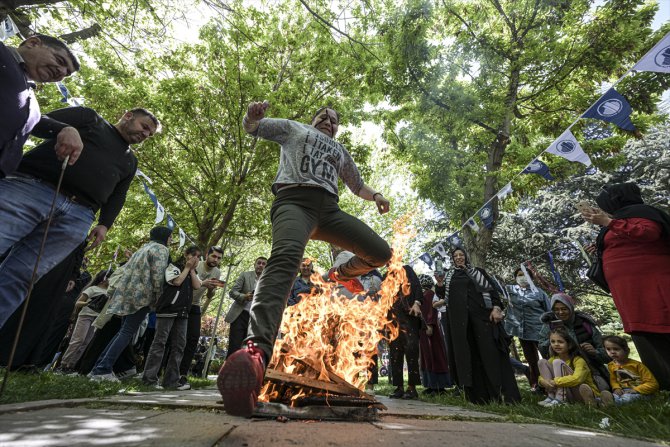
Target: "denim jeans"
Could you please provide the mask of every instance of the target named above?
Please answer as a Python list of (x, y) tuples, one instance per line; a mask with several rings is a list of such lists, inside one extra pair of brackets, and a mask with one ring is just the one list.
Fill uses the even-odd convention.
[[(55, 192), (53, 188), (36, 179), (11, 176), (0, 180), (0, 256), (6, 255), (0, 266), (0, 328), (25, 299), (30, 282), (32, 273), (38, 254)], [(94, 212), (89, 208), (71, 201), (63, 195), (57, 195), (53, 216), (44, 249), (37, 272), (37, 280), (63, 260), (84, 241), (95, 217)]]
[(124, 350), (130, 343), (149, 311), (149, 306), (142, 308), (135, 313), (124, 317), (119, 331), (110, 342), (100, 356), (97, 361), (91, 372), (92, 375), (98, 375), (109, 374), (113, 372), (113, 367), (118, 358)]

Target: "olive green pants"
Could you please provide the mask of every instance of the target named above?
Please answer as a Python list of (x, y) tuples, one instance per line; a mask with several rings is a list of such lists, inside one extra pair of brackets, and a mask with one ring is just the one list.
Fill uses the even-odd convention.
[(347, 263), (338, 267), (338, 274), (344, 279), (353, 278), (385, 264), (391, 258), (391, 251), (387, 243), (365, 224), (356, 218), (340, 210), (336, 197), (322, 188), (302, 187), (295, 187), (279, 191), (271, 208), (272, 236), (272, 248), (270, 258), (257, 284), (251, 308), (247, 340), (251, 340), (271, 358), (272, 350), (291, 289), (303, 257), (305, 247), (310, 238), (335, 244), (355, 254)]

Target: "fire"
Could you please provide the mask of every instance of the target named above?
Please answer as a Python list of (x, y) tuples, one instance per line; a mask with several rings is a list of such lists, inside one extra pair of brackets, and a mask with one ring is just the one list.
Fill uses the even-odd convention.
[[(336, 284), (323, 281), (319, 273), (313, 274), (311, 280), (317, 286), (310, 295), (305, 294), (297, 305), (285, 309), (280, 330), (282, 337), (276, 341), (269, 368), (279, 371), (333, 383), (340, 378), (359, 389), (363, 389), (368, 380), (368, 368), (373, 362), (372, 358), (377, 352), (377, 345), (383, 339), (392, 340), (398, 337), (398, 328), (388, 317), (388, 313), (396, 298), (398, 291), (402, 289), (404, 295), (409, 293), (409, 285), (402, 264), (402, 255), (409, 241), (416, 233), (405, 228), (408, 216), (394, 223), (393, 253), (386, 278), (382, 283), (378, 301), (358, 296), (351, 299), (339, 295)], [(259, 399), (265, 401), (274, 400), (283, 392), (277, 384), (266, 382)], [(309, 390), (301, 389), (291, 400), (304, 396)]]

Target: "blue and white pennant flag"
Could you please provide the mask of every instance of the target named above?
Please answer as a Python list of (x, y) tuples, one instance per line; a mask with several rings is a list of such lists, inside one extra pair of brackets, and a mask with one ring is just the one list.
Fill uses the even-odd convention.
[(478, 225), (474, 220), (475, 219), (471, 218), (464, 224), (467, 226), (473, 231), (475, 232), (479, 232), (480, 227)]
[(487, 203), (479, 210), (478, 214), (482, 221), (484, 225), (487, 229), (492, 229), (494, 221), (492, 205), (489, 203)]
[(497, 196), (500, 201), (504, 200), (507, 196), (513, 192), (511, 182), (508, 182), (497, 194)]
[(587, 167), (592, 165), (590, 158), (584, 151), (570, 130), (569, 128), (551, 144), (545, 151), (562, 157), (572, 161), (579, 162), (587, 166)]
[(639, 71), (646, 71), (670, 73), (670, 33), (668, 33), (634, 66), (632, 70)]
[(632, 131), (637, 131), (630, 119), (632, 108), (626, 99), (613, 88), (611, 88), (593, 105), (582, 115), (582, 118), (593, 118), (612, 123), (625, 130)]
[(548, 166), (543, 162), (537, 159), (531, 161), (522, 172), (522, 174), (536, 174), (541, 176), (547, 180), (553, 181), (555, 179), (551, 174)]
[(430, 254), (426, 252), (419, 256), (419, 259), (425, 263), (428, 267), (432, 269), (433, 263), (433, 259)]

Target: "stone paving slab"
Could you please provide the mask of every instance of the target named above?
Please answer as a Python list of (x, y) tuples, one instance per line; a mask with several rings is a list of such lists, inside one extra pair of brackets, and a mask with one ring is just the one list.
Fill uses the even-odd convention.
[(124, 446), (189, 447), (240, 446), (248, 447), (319, 446), (461, 446), (465, 447), (487, 445), (526, 447), (560, 446), (565, 447), (647, 447), (655, 444), (582, 430), (574, 430), (542, 424), (517, 424), (493, 422), (425, 420), (393, 417), (384, 417), (380, 422), (368, 423), (301, 421), (278, 422), (273, 420), (236, 418), (215, 411), (153, 410), (126, 408), (101, 409), (79, 407), (67, 409), (46, 409), (29, 412), (0, 415), (0, 447), (34, 447)]
[(159, 447), (270, 446), (356, 446), (480, 446), (485, 443), (500, 446), (529, 447), (559, 446), (566, 447), (644, 447), (656, 444), (596, 432), (542, 424), (505, 423), (503, 416), (417, 401), (394, 400), (377, 396), (389, 409), (380, 413), (380, 420), (373, 422), (342, 422), (291, 420), (284, 423), (271, 419), (243, 419), (226, 415), (222, 410), (217, 389), (211, 388), (198, 390), (124, 394), (98, 399), (56, 400), (0, 406), (0, 447), (155, 446)]

